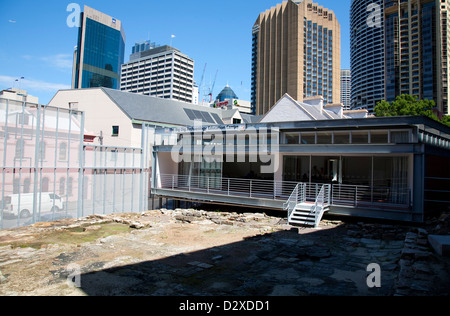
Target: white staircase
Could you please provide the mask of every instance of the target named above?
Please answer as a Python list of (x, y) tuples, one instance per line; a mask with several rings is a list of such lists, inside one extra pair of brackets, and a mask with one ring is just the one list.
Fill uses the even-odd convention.
[(285, 204), (284, 207), (288, 212), (288, 223), (290, 224), (314, 227), (318, 227), (324, 214), (329, 210), (330, 205), (331, 185), (323, 185), (319, 193), (316, 198), (315, 202), (306, 202), (306, 184), (299, 183), (294, 190), (291, 196)]

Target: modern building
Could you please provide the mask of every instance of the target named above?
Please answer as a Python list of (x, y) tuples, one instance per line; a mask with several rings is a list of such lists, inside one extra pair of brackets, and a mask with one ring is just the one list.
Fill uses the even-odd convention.
[[(350, 14), (350, 24), (351, 66), (352, 84), (351, 109), (366, 109), (372, 112), (377, 103), (385, 99), (385, 60), (384, 29), (385, 25), (384, 20), (384, 5), (383, 0), (352, 0)], [(380, 23), (367, 23), (371, 20), (371, 15), (374, 15), (374, 20)], [(391, 74), (386, 73), (386, 78), (391, 78)]]
[(345, 110), (350, 110), (351, 108), (351, 70), (343, 70), (345, 69), (341, 70), (341, 102), (343, 105)]
[(121, 21), (84, 5), (84, 11), (81, 15), (77, 46), (74, 55), (74, 61), (72, 83), (72, 88), (77, 89), (85, 88), (102, 87), (117, 89), (120, 87), (120, 67), (124, 63), (125, 41), (125, 36), (123, 27)]
[(130, 56), (130, 60), (138, 59), (141, 58), (141, 54), (140, 53), (145, 51), (153, 49), (162, 46), (158, 44), (149, 40), (145, 41), (136, 43), (135, 44), (132, 48), (132, 53)]
[(259, 115), (267, 113), (274, 104), (286, 93), (301, 102), (304, 98), (319, 95), (323, 97), (326, 104), (340, 103), (341, 40), (340, 25), (334, 12), (309, 0), (299, 1), (288, 0), (260, 14), (255, 23), (252, 30), (252, 85), (251, 100), (254, 113)]
[(177, 49), (166, 45), (138, 52), (133, 55), (133, 59), (121, 66), (121, 75), (120, 90), (129, 92), (192, 103), (194, 102), (194, 61), (186, 55), (182, 53)]
[(385, 32), (386, 50), (385, 54), (386, 70), (386, 100), (390, 102), (395, 100), (397, 96), (404, 94), (412, 95), (422, 99), (434, 100), (439, 111), (449, 115), (449, 91), (448, 87), (449, 79), (448, 65), (450, 53), (449, 41), (450, 27), (448, 18), (449, 2), (437, 0), (411, 0), (407, 1), (385, 0), (384, 5)]
[[(250, 124), (174, 129), (170, 131), (178, 141), (175, 145), (153, 146), (152, 193), (163, 197), (216, 204), (235, 205), (286, 212), (289, 223), (316, 226), (326, 211), (330, 214), (416, 222), (421, 222), (437, 208), (445, 209), (449, 206), (448, 187), (450, 172), (441, 168), (450, 162), (450, 128), (426, 117), (401, 117), (367, 118), (346, 115), (341, 108), (324, 106), (322, 98), (299, 102), (285, 94), (258, 123)], [(164, 129), (155, 133), (168, 134)]]

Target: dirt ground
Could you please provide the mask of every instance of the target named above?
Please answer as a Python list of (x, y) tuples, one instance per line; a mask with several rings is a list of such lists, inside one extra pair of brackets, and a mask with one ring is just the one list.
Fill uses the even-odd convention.
[[(259, 213), (206, 212), (189, 209), (178, 209), (174, 211), (162, 210), (150, 211), (139, 214), (117, 214), (106, 216), (96, 215), (77, 220), (65, 220), (49, 223), (39, 223), (29, 227), (0, 231), (0, 295), (41, 296), (54, 295), (58, 296), (149, 295), (157, 296), (176, 295), (255, 295), (259, 296), (338, 295), (394, 295), (398, 287), (405, 236), (411, 229), (406, 227), (382, 224), (347, 224), (340, 221), (325, 220), (319, 229), (290, 227), (283, 218)], [(380, 263), (383, 273), (383, 287), (371, 290), (366, 284), (367, 265), (374, 262)], [(437, 279), (446, 280), (447, 276), (441, 263), (437, 263), (432, 253), (425, 250), (420, 254), (435, 261), (426, 271), (422, 271), (424, 278), (433, 282)], [(434, 282), (433, 291), (421, 282), (414, 290), (416, 294), (432, 295), (442, 290)], [(408, 283), (403, 280), (403, 291), (410, 290)]]

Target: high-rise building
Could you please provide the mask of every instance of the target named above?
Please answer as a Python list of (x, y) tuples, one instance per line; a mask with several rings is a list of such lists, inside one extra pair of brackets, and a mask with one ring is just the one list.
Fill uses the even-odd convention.
[[(351, 49), (351, 64), (352, 86), (351, 109), (366, 109), (372, 112), (377, 103), (385, 99), (385, 61), (384, 56), (385, 52), (384, 35), (383, 0), (351, 0), (350, 21), (351, 37), (350, 41)], [(386, 74), (386, 78), (390, 78), (390, 74)], [(368, 23), (374, 21), (379, 23)], [(374, 20), (371, 20), (372, 15)]]
[(125, 36), (121, 21), (102, 13), (87, 6), (84, 6), (84, 11), (81, 15), (78, 39), (78, 44), (74, 54), (74, 62), (72, 84), (72, 88), (77, 89), (83, 88), (102, 87), (118, 89), (120, 84), (120, 68), (124, 61), (125, 41)]
[(300, 101), (307, 97), (322, 95), (325, 104), (340, 103), (340, 82), (341, 50), (340, 25), (334, 12), (308, 0), (297, 1), (289, 0), (260, 14), (253, 27), (252, 50), (252, 87), (251, 98), (253, 113), (260, 115), (268, 112), (286, 92), (293, 98)]
[(132, 53), (130, 56), (130, 60), (133, 60), (141, 58), (141, 53), (145, 51), (156, 48), (162, 46), (153, 42), (152, 42), (149, 40), (146, 41), (140, 42), (135, 43), (135, 44), (132, 48)]
[(166, 45), (138, 52), (134, 54), (134, 58), (127, 63), (122, 65), (121, 76), (120, 90), (129, 92), (192, 103), (194, 102), (194, 60), (183, 54), (177, 49)]
[(344, 110), (350, 110), (351, 100), (351, 71), (346, 69), (342, 69), (341, 72), (341, 102), (344, 107)]
[(449, 80), (448, 66), (449, 50), (449, 27), (448, 10), (450, 5), (448, 0), (410, 0), (406, 1), (392, 0), (385, 0), (384, 5), (386, 52), (386, 101), (395, 101), (396, 96), (407, 94), (423, 99), (434, 100), (439, 111), (450, 115), (448, 106), (449, 96), (448, 84)]

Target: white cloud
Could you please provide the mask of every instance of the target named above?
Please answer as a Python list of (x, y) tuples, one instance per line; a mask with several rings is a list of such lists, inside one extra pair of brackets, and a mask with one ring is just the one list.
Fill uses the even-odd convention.
[(71, 89), (70, 85), (59, 83), (52, 83), (34, 79), (30, 78), (21, 79), (19, 83), (14, 81), (19, 78), (8, 76), (0, 75), (0, 88), (9, 88), (13, 87), (20, 88), (24, 90), (36, 91), (49, 92), (66, 89)]
[(72, 70), (73, 64), (73, 55), (67, 54), (56, 54), (58, 55), (54, 55), (43, 57), (39, 59), (47, 63), (51, 66), (58, 69), (63, 71)]
[(29, 55), (23, 55), (22, 58), (28, 61), (34, 61), (32, 60), (38, 61), (45, 62), (48, 66), (56, 69), (60, 71), (68, 73), (72, 71), (73, 63), (73, 55), (67, 54), (55, 54), (57, 55), (52, 55), (48, 56), (40, 57)]

